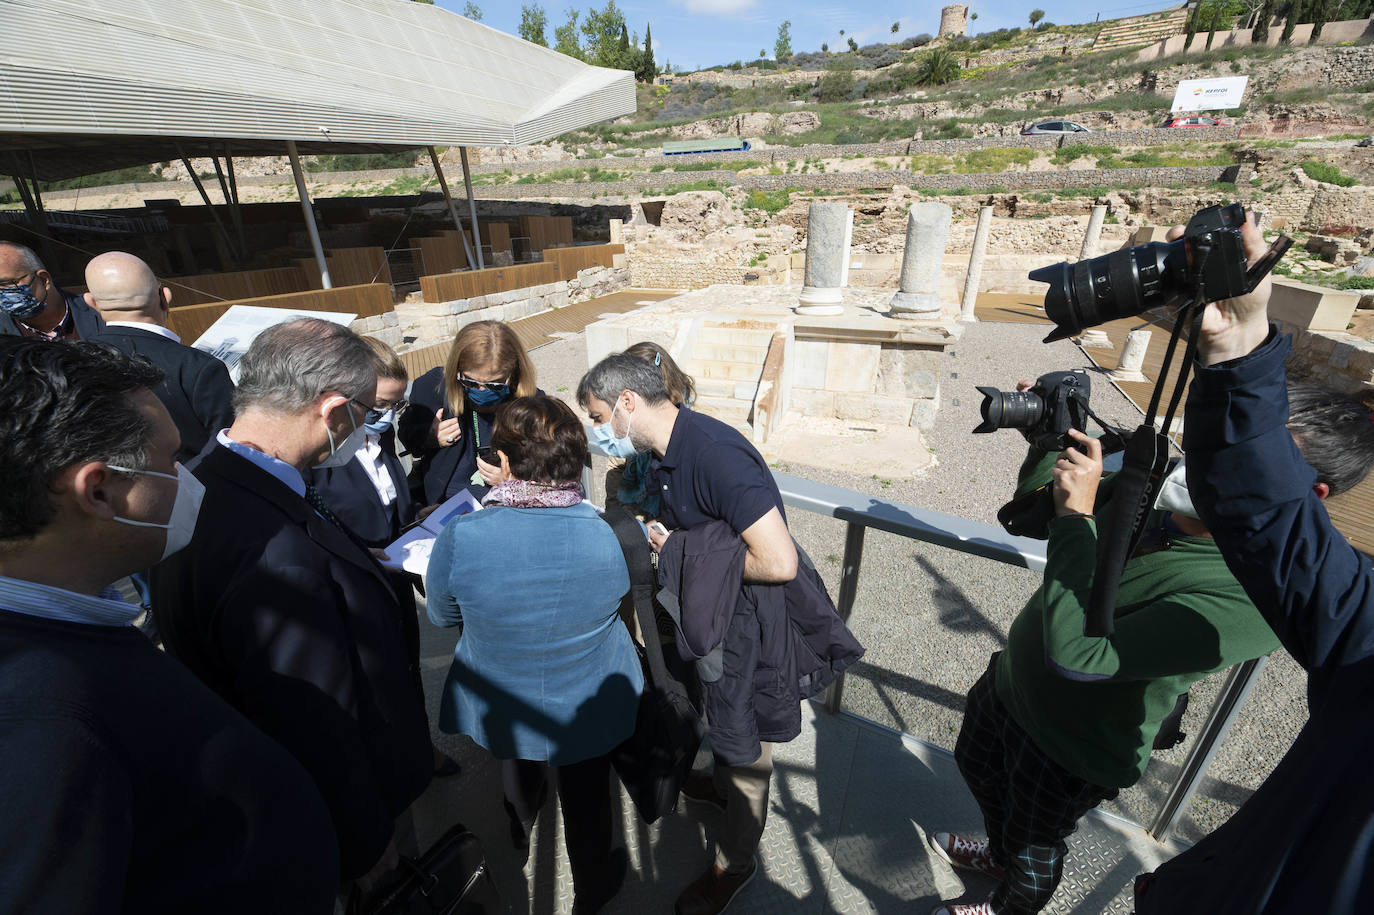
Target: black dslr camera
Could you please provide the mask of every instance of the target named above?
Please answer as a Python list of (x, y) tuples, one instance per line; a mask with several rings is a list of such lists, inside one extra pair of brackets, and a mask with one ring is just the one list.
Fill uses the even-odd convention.
[(1049, 284), (1045, 301), (1046, 316), (1057, 326), (1043, 341), (1050, 342), (1076, 335), (1084, 329), (1171, 303), (1176, 298), (1201, 296), (1201, 304), (1237, 297), (1253, 290), (1292, 243), (1282, 235), (1257, 263), (1247, 265), (1240, 230), (1246, 218), (1241, 204), (1206, 207), (1191, 218), (1182, 237), (1172, 242), (1151, 242), (1074, 263), (1064, 262), (1031, 271), (1028, 278)]
[(1034, 385), (1025, 392), (1001, 391), (994, 387), (980, 386), (976, 388), (984, 397), (981, 409), (982, 423), (974, 429), (974, 433), (988, 433), (1005, 428), (1019, 429), (1031, 445), (1046, 451), (1059, 451), (1073, 444), (1066, 434), (1069, 429), (1085, 430), (1089, 414), (1090, 380), (1085, 370), (1049, 372), (1039, 377)]

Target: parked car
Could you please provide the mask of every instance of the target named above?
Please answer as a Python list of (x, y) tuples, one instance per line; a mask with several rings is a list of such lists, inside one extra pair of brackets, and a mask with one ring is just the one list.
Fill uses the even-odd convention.
[(1374, 147), (1374, 135), (1372, 135), (1361, 139), (1355, 143), (1355, 146), (1363, 148)]
[(1170, 128), (1196, 126), (1230, 126), (1225, 120), (1208, 116), (1171, 116), (1160, 128)]
[(1089, 129), (1075, 122), (1054, 120), (1038, 122), (1024, 128), (1020, 131), (1021, 135), (1053, 134), (1087, 132), (1091, 132)]

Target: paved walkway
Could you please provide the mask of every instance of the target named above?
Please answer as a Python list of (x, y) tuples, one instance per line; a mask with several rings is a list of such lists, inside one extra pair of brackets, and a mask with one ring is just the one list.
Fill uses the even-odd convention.
[[(992, 887), (987, 879), (954, 872), (927, 849), (925, 835), (940, 829), (981, 833), (981, 818), (948, 752), (846, 714), (831, 717), (819, 704), (805, 703), (801, 737), (776, 749), (769, 818), (761, 849), (761, 872), (729, 909), (737, 914), (926, 913), (945, 899), (980, 900)], [(511, 849), (501, 797), (499, 764), (467, 738), (435, 733), (441, 747), (464, 763), (459, 777), (434, 784), (420, 804), (417, 828), (425, 845), (458, 820), (481, 836), (491, 867), (513, 914), (546, 915), (570, 912), (574, 895), (553, 800), (541, 812), (528, 863), (522, 868)], [(628, 848), (631, 865), (624, 889), (606, 910), (607, 915), (653, 915), (670, 912), (677, 895), (707, 866), (722, 814), (706, 805), (686, 804), (651, 828), (643, 825), (622, 793), (619, 843)], [(1048, 913), (1130, 913), (1129, 887), (1136, 873), (1149, 870), (1178, 850), (1155, 844), (1140, 828), (1116, 818), (1093, 813), (1073, 838), (1065, 879)], [(432, 720), (437, 720), (437, 698), (451, 658), (454, 635), (424, 624), (423, 662)]]

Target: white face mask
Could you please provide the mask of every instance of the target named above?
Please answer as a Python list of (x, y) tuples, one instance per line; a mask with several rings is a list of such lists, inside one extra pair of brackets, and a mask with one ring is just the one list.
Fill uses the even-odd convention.
[(1194, 519), (1198, 518), (1186, 485), (1186, 474), (1184, 460), (1180, 459), (1177, 463), (1166, 475), (1162, 482), (1155, 505), (1156, 509), (1180, 514)]
[(322, 469), (342, 467), (352, 460), (365, 440), (367, 432), (365, 426), (359, 426), (354, 418), (351, 400), (344, 405), (353, 428), (349, 435), (340, 443), (336, 445), (332, 431), (327, 426), (326, 430), (329, 436), (331, 451), (330, 455), (319, 464), (315, 465), (315, 469)]
[(178, 486), (169, 521), (165, 524), (124, 518), (117, 516), (112, 520), (132, 526), (151, 528), (160, 528), (166, 531), (166, 538), (161, 560), (184, 548), (191, 541), (205, 490), (204, 485), (188, 470), (178, 462), (176, 475), (147, 470), (140, 470), (107, 463), (109, 469), (176, 480)]

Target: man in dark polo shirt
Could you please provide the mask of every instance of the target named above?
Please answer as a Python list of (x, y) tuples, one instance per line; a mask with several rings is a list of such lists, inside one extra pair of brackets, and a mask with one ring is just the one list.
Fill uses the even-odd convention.
[(102, 330), (105, 322), (97, 312), (87, 304), (80, 293), (67, 293), (60, 289), (34, 251), (24, 245), (0, 241), (0, 335), (14, 335), (49, 340), (81, 340), (90, 338)]
[[(669, 397), (659, 370), (650, 362), (620, 353), (604, 358), (583, 377), (577, 398), (592, 420), (597, 441), (608, 454), (623, 457), (649, 450), (658, 458), (657, 480), (661, 490), (661, 523), (668, 533), (650, 527), (651, 544), (659, 551), (675, 530), (692, 528), (710, 521), (724, 521), (744, 541), (744, 582), (758, 584), (787, 584), (797, 575), (798, 555), (786, 524), (780, 493), (762, 456), (737, 430), (705, 414), (677, 408)], [(769, 721), (758, 721), (760, 751), (757, 760), (724, 760), (717, 745), (714, 787), (726, 812), (714, 864), (677, 899), (677, 915), (713, 915), (725, 908), (757, 871), (756, 851), (765, 823), (772, 766)], [(768, 624), (753, 627), (755, 641)], [(697, 799), (708, 800), (709, 793), (692, 793)], [(746, 695), (747, 709), (755, 706)]]

